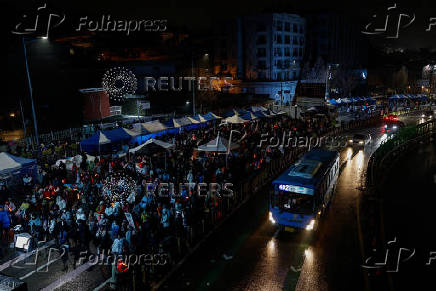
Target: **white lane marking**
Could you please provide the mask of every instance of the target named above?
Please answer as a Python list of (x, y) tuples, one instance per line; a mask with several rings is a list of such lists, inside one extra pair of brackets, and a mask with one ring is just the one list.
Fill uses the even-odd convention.
[(88, 262), (86, 263), (81, 265), (75, 269), (65, 274), (57, 280), (52, 283), (46, 287), (40, 290), (45, 291), (53, 290), (60, 287), (66, 283), (72, 280), (82, 273), (83, 272), (90, 268), (90, 267), (94, 265)]
[(38, 272), (44, 268), (48, 267), (49, 266), (53, 263), (61, 259), (61, 257), (57, 258), (53, 260), (52, 260), (45, 264), (39, 267), (35, 270), (34, 270), (19, 278), (21, 280), (22, 280), (32, 275), (37, 272)]
[(99, 291), (101, 289), (107, 284), (111, 282), (112, 278), (110, 278), (108, 279), (93, 290), (94, 291)]
[(42, 250), (53, 245), (55, 242), (55, 240), (52, 240), (43, 245), (43, 246), (32, 251), (27, 253), (24, 253), (0, 265), (0, 271), (4, 271), (3, 270), (8, 268), (14, 264), (14, 265), (23, 260), (31, 256), (37, 252)]

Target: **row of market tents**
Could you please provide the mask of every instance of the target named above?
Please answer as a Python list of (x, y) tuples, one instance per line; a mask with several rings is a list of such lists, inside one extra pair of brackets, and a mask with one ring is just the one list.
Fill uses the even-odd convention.
[(283, 112), (276, 112), (267, 109), (261, 106), (251, 106), (248, 110), (240, 109), (238, 110), (234, 109), (227, 112), (221, 117), (211, 112), (203, 115), (199, 114), (191, 117), (186, 117), (175, 119), (171, 119), (165, 122), (161, 122), (158, 120), (142, 123), (137, 123), (133, 124), (133, 129), (119, 128), (108, 130), (99, 131), (88, 138), (81, 141), (81, 149), (86, 152), (96, 154), (111, 152), (127, 142), (134, 143), (141, 145), (150, 140), (165, 134), (172, 134), (180, 132), (183, 130), (193, 130), (207, 125), (207, 122), (216, 122), (220, 120), (222, 123), (235, 124), (240, 124), (260, 119), (273, 117), (285, 113)]
[(390, 101), (403, 101), (409, 99), (416, 101), (427, 101), (428, 97), (424, 94), (397, 94), (387, 98)]
[(348, 105), (356, 103), (356, 104), (360, 103), (364, 103), (370, 105), (374, 105), (376, 102), (373, 98), (369, 97), (350, 97), (348, 98), (344, 98), (332, 99), (328, 100), (328, 104), (329, 103), (332, 105), (338, 106), (343, 105)]
[[(353, 97), (333, 99), (328, 100), (327, 102), (332, 105), (339, 106), (343, 105), (362, 104), (364, 103), (368, 105), (372, 105), (376, 104), (376, 100), (368, 96), (369, 97), (360, 97), (356, 96), (358, 97)], [(415, 101), (426, 101), (427, 99), (426, 95), (424, 94), (397, 94), (387, 98), (389, 102), (402, 101), (407, 100), (407, 99)]]

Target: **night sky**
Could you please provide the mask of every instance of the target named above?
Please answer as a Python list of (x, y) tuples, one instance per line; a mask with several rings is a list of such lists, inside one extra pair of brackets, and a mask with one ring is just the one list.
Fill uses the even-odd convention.
[[(257, 0), (249, 1), (222, 0), (218, 1), (182, 1), (170, 0), (148, 1), (103, 1), (99, 0), (75, 1), (32, 1), (14, 0), (7, 3), (3, 19), (6, 23), (8, 51), (7, 65), (8, 77), (8, 90), (2, 98), (1, 114), (18, 109), (18, 97), (27, 100), (28, 93), (23, 60), (23, 49), (19, 37), (10, 32), (21, 19), (22, 14), (30, 14), (44, 2), (55, 12), (66, 16), (65, 22), (50, 32), (53, 39), (74, 34), (80, 17), (87, 16), (98, 19), (103, 14), (110, 14), (113, 18), (138, 19), (167, 19), (168, 30), (183, 30), (193, 35), (207, 32), (214, 23), (241, 15), (277, 12), (297, 13), (303, 15), (314, 12), (335, 12), (352, 16), (362, 27), (370, 21), (373, 14), (384, 15), (387, 7), (392, 5), (393, 1), (348, 1), (344, 3), (337, 1), (261, 1)], [(94, 65), (89, 63), (79, 64), (68, 57), (67, 47), (63, 44), (40, 41), (28, 45), (28, 53), (35, 96), (42, 111), (39, 115), (52, 114), (57, 110), (60, 118), (67, 119), (78, 113), (73, 110), (80, 110), (80, 103), (70, 98), (78, 98), (77, 89), (92, 85), (94, 81), (93, 76), (86, 76), (86, 67)], [(415, 14), (417, 18), (409, 27), (402, 29), (398, 39), (388, 39), (384, 36), (369, 36), (368, 40), (376, 47), (390, 46), (416, 50), (422, 48), (436, 49), (436, 25), (431, 32), (426, 32), (431, 17), (436, 17), (436, 0), (417, 0), (415, 1), (396, 1), (400, 13)], [(107, 46), (128, 46), (136, 43), (142, 45), (152, 34), (135, 33), (128, 37), (106, 37)], [(65, 104), (72, 104), (74, 109), (65, 115), (60, 113)], [(72, 67), (82, 78), (77, 79), (64, 69)], [(50, 112), (43, 112), (46, 107)], [(26, 111), (28, 106), (25, 101)], [(69, 98), (68, 102), (63, 98)]]

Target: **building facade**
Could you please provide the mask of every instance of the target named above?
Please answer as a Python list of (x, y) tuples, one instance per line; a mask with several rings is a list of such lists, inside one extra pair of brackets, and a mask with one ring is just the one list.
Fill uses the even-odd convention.
[(234, 79), (241, 80), (240, 86), (242, 92), (266, 95), (278, 102), (285, 104), (291, 101), (294, 96), (297, 82), (300, 77), (302, 62), (305, 50), (306, 20), (297, 14), (278, 13), (266, 14), (240, 17), (225, 24), (221, 24), (215, 32), (214, 55), (214, 74), (219, 75), (230, 76)]

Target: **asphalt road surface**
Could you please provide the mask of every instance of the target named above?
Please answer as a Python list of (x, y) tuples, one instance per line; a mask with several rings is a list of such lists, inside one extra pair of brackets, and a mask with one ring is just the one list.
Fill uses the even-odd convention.
[[(362, 270), (361, 265), (365, 258), (363, 249), (368, 244), (360, 230), (361, 220), (367, 219), (359, 213), (364, 187), (366, 168), (370, 156), (385, 138), (381, 126), (349, 132), (349, 136), (355, 133), (371, 134), (372, 142), (363, 149), (348, 147), (340, 149), (342, 169), (331, 206), (326, 216), (319, 226), (318, 232), (314, 235), (307, 232), (289, 233), (280, 232), (268, 219), (268, 187), (253, 197), (203, 245), (199, 249), (161, 289), (168, 290), (363, 290), (370, 285), (370, 281)], [(418, 123), (420, 114), (399, 119), (409, 125)]]

